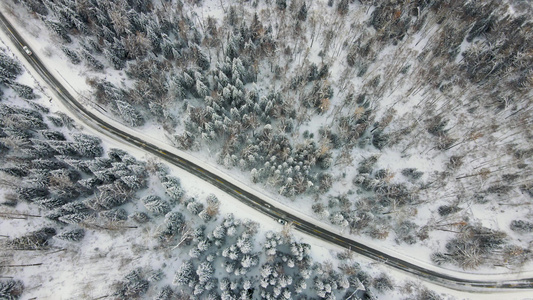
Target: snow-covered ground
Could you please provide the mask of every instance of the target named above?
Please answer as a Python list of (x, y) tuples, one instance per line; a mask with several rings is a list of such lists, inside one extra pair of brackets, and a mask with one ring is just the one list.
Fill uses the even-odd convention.
[[(15, 11), (19, 18), (14, 18), (8, 14), (12, 21), (17, 22), (31, 49), (38, 53), (50, 70), (56, 70), (58, 78), (62, 79), (65, 86), (69, 88), (72, 95), (79, 95), (86, 105), (93, 108), (94, 112), (105, 118), (117, 126), (122, 125), (112, 119), (89, 101), (91, 90), (87, 83), (87, 78), (95, 77), (104, 78), (120, 86), (127, 86), (129, 82), (123, 71), (117, 71), (106, 68), (104, 73), (96, 73), (83, 67), (73, 66), (62, 52), (55, 46), (58, 42), (57, 37), (50, 35), (48, 31), (43, 28), (38, 20), (24, 17), (28, 14), (16, 6)], [(223, 169), (216, 162), (215, 155), (206, 151), (201, 151), (194, 153), (185, 153), (168, 144), (168, 139), (159, 125), (149, 122), (145, 126), (133, 129), (127, 128), (130, 132), (156, 144), (165, 149), (176, 152), (192, 160), (200, 162), (214, 172), (248, 189), (252, 186), (255, 194), (265, 195), (277, 203), (291, 209), (294, 213), (314, 222), (320, 222), (322, 226), (334, 231), (339, 231), (316, 219), (309, 206), (302, 207), (300, 203), (301, 197), (291, 200), (281, 196), (271, 189), (250, 184), (249, 175), (237, 169)], [(381, 153), (381, 158), (378, 163), (378, 168), (386, 168), (395, 170), (407, 167), (416, 168), (426, 174), (435, 171), (440, 171), (447, 157), (443, 155), (422, 157), (418, 156), (402, 157), (396, 152), (387, 150)], [(391, 253), (402, 254), (408, 258), (429, 262), (430, 249), (439, 245), (431, 244), (422, 247), (396, 244), (391, 234), (386, 240), (377, 242), (367, 236), (353, 236), (359, 240), (383, 249)], [(413, 103), (418, 103), (419, 96), (407, 101), (396, 101), (402, 91), (395, 91), (393, 95), (387, 98), (390, 102), (381, 102), (380, 107), (394, 107), (401, 114), (411, 110)], [(340, 177), (341, 172), (347, 173), (346, 179), (342, 179), (335, 183), (333, 190), (344, 190), (351, 185), (349, 178), (353, 178), (354, 168), (345, 168), (337, 173), (334, 177)], [(208, 1), (201, 6), (201, 12), (221, 19), (221, 3)], [(486, 222), (493, 222), (497, 228), (501, 224), (508, 224), (514, 215), (515, 210), (507, 210), (507, 214), (499, 214), (493, 218), (489, 218)], [(328, 124), (327, 120), (328, 116), (324, 115), (322, 120), (316, 119), (307, 127), (301, 129), (307, 129), (311, 132), (317, 132), (320, 127)], [(336, 61), (331, 73), (335, 77), (341, 76), (341, 63)], [(385, 61), (394, 54), (392, 48), (383, 50), (381, 60)], [(486, 212), (478, 210), (472, 210), (474, 215), (484, 219)], [(363, 150), (357, 154), (363, 157), (373, 154), (373, 150)], [(439, 232), (440, 239), (429, 239), (430, 243), (439, 243), (446, 234)], [(481, 274), (494, 273), (494, 269), (489, 268), (476, 271)], [(423, 209), (419, 214), (421, 220), (428, 219), (424, 215), (432, 212)], [(420, 51), (426, 43), (421, 42), (413, 48)], [(508, 270), (503, 269), (495, 272), (505, 274), (509, 274)], [(369, 69), (369, 73), (378, 72), (378, 69)], [(318, 53), (318, 49), (310, 53)], [(55, 101), (53, 105), (61, 105)], [(341, 234), (348, 235), (344, 230)], [(338, 102), (341, 97), (336, 97)], [(314, 60), (320, 60), (315, 56)], [(387, 110), (381, 109), (382, 113)], [(377, 120), (382, 116), (378, 115)]]
[[(123, 72), (107, 71), (103, 74), (97, 74), (72, 66), (54, 44), (55, 37), (51, 37), (36, 21), (29, 18), (10, 18), (15, 22), (25, 20), (20, 28), (35, 53), (45, 55), (39, 55), (51, 70), (55, 69), (73, 95), (78, 95), (82, 98), (90, 99), (90, 89), (86, 82), (87, 77), (99, 76), (119, 84), (129, 85)], [(223, 169), (217, 165), (213, 154), (207, 152), (187, 153), (177, 150), (167, 143), (164, 131), (160, 130), (158, 125), (150, 123), (138, 129), (125, 128), (146, 140), (158, 145), (163, 149), (177, 153), (200, 163), (211, 171), (251, 191), (268, 199), (305, 219), (319, 222), (313, 215), (310, 207), (301, 208), (298, 199), (292, 200), (279, 196), (275, 191), (250, 184), (249, 176), (236, 169), (231, 170)], [(366, 236), (357, 236), (357, 239), (391, 254), (419, 264), (424, 264), (429, 268), (438, 269), (429, 263), (429, 251), (445, 240), (446, 234), (438, 232), (439, 238), (431, 236), (427, 245), (412, 246), (396, 244), (391, 236), (383, 241), (376, 241)], [(275, 221), (261, 215), (230, 197), (224, 196), (215, 188), (209, 186), (178, 169), (172, 170), (181, 178), (184, 186), (194, 194), (205, 195), (213, 191), (222, 201), (221, 212), (235, 212), (235, 207), (239, 207), (239, 216), (261, 221), (262, 227), (267, 223), (265, 231), (274, 228), (279, 228)], [(427, 174), (440, 168), (447, 157), (428, 155), (423, 159), (414, 155), (406, 159), (396, 152), (384, 152), (379, 163), (380, 168), (400, 169), (406, 167), (415, 167)], [(447, 270), (448, 275), (461, 273), (461, 277), (478, 278), (496, 278), (525, 277), (533, 274), (530, 270), (531, 264), (527, 264), (521, 272), (506, 270), (502, 268), (498, 270), (488, 268), (476, 270), (474, 274), (459, 269)], [(508, 209), (503, 213), (486, 217), (487, 211), (477, 209), (474, 204), (468, 208), (487, 224), (483, 225), (497, 228), (509, 223), (520, 208)], [(108, 147), (126, 148), (137, 157), (147, 157), (146, 153), (118, 142), (112, 137), (104, 137), (93, 129), (86, 127), (87, 132), (101, 136)], [(315, 253), (316, 257), (331, 259), (330, 253), (331, 246), (319, 241), (313, 240), (312, 244), (322, 250)], [(217, 15), (216, 11), (220, 12), (220, 5), (214, 1), (203, 4), (202, 9), (207, 13)], [(321, 125), (327, 125), (327, 116), (304, 128), (316, 133)], [(395, 109), (402, 112), (412, 109), (410, 102), (394, 102)], [(350, 185), (352, 176), (346, 176), (347, 179), (336, 182), (332, 189)], [(432, 212), (425, 208), (417, 213), (423, 219)], [(333, 228), (327, 224), (320, 224), (330, 230), (346, 235), (349, 233)], [(65, 111), (64, 107), (57, 101), (53, 101), (52, 108)], [(528, 294), (511, 294), (516, 299), (524, 299)], [(116, 126), (124, 126), (105, 115), (101, 114)], [(393, 105), (394, 97), (389, 97), (391, 103), (382, 103), (381, 106), (386, 107)], [(475, 298), (473, 294), (457, 294), (458, 297)], [(340, 69), (333, 68), (333, 73), (340, 77)], [(366, 156), (372, 153), (362, 151), (359, 155)], [(51, 96), (50, 89), (45, 87), (44, 92)], [(86, 252), (87, 257), (97, 254)], [(95, 113), (102, 112), (93, 106)], [(354, 168), (347, 167), (344, 171), (349, 171)], [(101, 249), (112, 249), (110, 245)], [(423, 47), (424, 43), (420, 43), (417, 47)], [(384, 56), (393, 54), (384, 52)], [(483, 295), (483, 300), (490, 295)], [(300, 236), (307, 241), (308, 237)], [(3, 35), (2, 40), (7, 40)], [(90, 107), (91, 103), (85, 102)], [(104, 245), (112, 242), (104, 242)]]
[[(231, 170), (223, 169), (216, 162), (213, 156), (206, 152), (190, 153), (184, 152), (168, 144), (163, 131), (159, 129), (153, 124), (149, 124), (140, 128), (130, 128), (102, 113), (98, 108), (93, 106), (91, 111), (113, 125), (169, 152), (175, 153), (202, 166), (211, 172), (240, 187), (299, 217), (308, 221), (313, 222), (329, 230), (342, 235), (347, 233), (313, 218), (309, 207), (302, 209), (297, 200), (293, 201), (267, 190), (258, 190), (258, 185), (250, 185), (250, 180), (248, 174), (244, 174), (236, 169)], [(57, 70), (65, 87), (69, 89), (72, 95), (89, 94), (91, 90), (85, 83), (87, 74), (69, 65), (68, 61), (61, 53), (57, 51), (47, 51), (51, 55), (40, 56), (47, 67), (51, 70)], [(422, 246), (416, 246), (396, 245), (391, 238), (387, 243), (377, 242), (367, 236), (357, 236), (357, 240), (380, 250), (386, 253), (424, 266), (430, 269), (441, 270), (429, 263), (429, 253), (427, 248)], [(487, 279), (486, 274), (491, 274), (493, 278), (508, 278), (512, 276), (519, 278), (528, 276), (525, 272), (502, 271), (495, 274), (493, 269), (481, 270), (478, 275), (458, 269), (456, 270), (442, 270), (448, 274), (458, 274), (462, 277), (467, 276), (473, 279)], [(53, 38), (49, 36), (47, 31), (43, 30), (30, 35), (27, 39), (30, 46), (37, 54), (54, 47), (48, 43)], [(402, 166), (418, 167), (424, 172), (429, 163), (417, 159), (409, 160), (399, 160), (396, 152), (382, 154), (390, 159), (382, 162), (387, 165), (394, 164)], [(257, 216), (270, 223), (275, 221), (230, 198), (229, 207), (239, 206), (244, 209), (239, 215), (247, 217), (250, 213), (255, 212), (253, 219)], [(21, 33), (27, 34), (33, 30), (39, 30), (36, 24), (28, 23), (26, 27), (22, 27)], [(134, 147), (127, 146), (127, 150), (141, 156), (146, 156), (145, 152)], [(123, 143), (118, 143), (114, 137), (107, 135), (104, 141), (118, 145), (123, 145)], [(73, 115), (58, 101), (54, 101), (54, 107)], [(102, 77), (124, 78), (117, 74), (93, 74)], [(100, 131), (87, 127), (88, 133), (102, 135)], [(184, 171), (177, 168), (180, 172), (180, 178), (192, 177)], [(316, 130), (321, 124), (315, 122), (312, 129)], [(16, 18), (9, 18), (14, 22), (18, 22)], [(77, 119), (80, 124), (84, 122)], [(193, 177), (192, 181), (198, 183)], [(52, 97), (52, 93), (47, 93)], [(90, 107), (90, 103), (85, 103)], [(529, 274), (533, 275), (533, 271)]]

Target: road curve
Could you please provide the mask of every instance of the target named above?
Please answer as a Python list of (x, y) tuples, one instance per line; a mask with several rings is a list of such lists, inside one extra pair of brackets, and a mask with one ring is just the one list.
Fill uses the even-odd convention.
[(168, 152), (154, 145), (117, 128), (97, 116), (80, 104), (47, 69), (35, 53), (28, 57), (22, 47), (27, 44), (1, 12), (0, 13), (1, 28), (12, 40), (18, 49), (26, 58), (40, 76), (51, 86), (58, 97), (68, 109), (79, 113), (85, 118), (93, 122), (87, 124), (93, 127), (97, 126), (99, 130), (104, 130), (110, 133), (126, 142), (153, 154), (168, 162), (173, 164), (213, 185), (249, 206), (277, 220), (282, 219), (292, 223), (295, 229), (328, 242), (350, 250), (382, 263), (418, 277), (423, 280), (449, 288), (464, 291), (475, 291), (488, 292), (496, 290), (525, 289), (533, 289), (533, 278), (527, 278), (516, 280), (491, 281), (473, 280), (445, 274), (413, 264), (372, 248), (362, 243), (346, 238), (291, 214), (246, 191), (188, 160), (173, 153)]

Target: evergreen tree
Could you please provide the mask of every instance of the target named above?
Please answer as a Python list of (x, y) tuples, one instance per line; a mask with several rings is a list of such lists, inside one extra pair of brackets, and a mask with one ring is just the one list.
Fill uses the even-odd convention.
[(170, 197), (172, 202), (176, 202), (180, 201), (180, 200), (184, 194), (184, 192), (182, 188), (181, 189), (181, 184), (179, 178), (172, 176), (166, 176), (162, 182), (163, 186), (165, 189), (165, 193)]
[(23, 0), (25, 1), (20, 1), (29, 11), (37, 14), (42, 16), (46, 16), (48, 15), (48, 11), (46, 6), (41, 1), (35, 0)]
[(198, 279), (200, 283), (207, 283), (211, 278), (214, 272), (214, 269), (211, 263), (206, 261), (207, 262), (202, 262), (198, 267), (196, 271), (197, 276), (198, 274)]
[(119, 181), (113, 182), (115, 183), (109, 184), (101, 185), (97, 187), (99, 193), (96, 194), (96, 197), (87, 199), (85, 203), (91, 208), (98, 211), (110, 209), (123, 204), (130, 200), (133, 192), (127, 188), (124, 184)]
[(163, 200), (158, 196), (154, 195), (149, 195), (141, 199), (147, 210), (151, 212), (155, 215), (164, 215), (168, 213), (171, 209), (169, 204), (167, 201)]
[(77, 224), (85, 220), (90, 217), (91, 217), (91, 213), (87, 212), (80, 212), (78, 213), (69, 214), (58, 218), (59, 221), (70, 224)]
[(127, 213), (125, 209), (123, 208), (115, 208), (110, 210), (99, 212), (100, 216), (109, 221), (112, 222), (124, 221), (127, 220)]
[(349, 7), (349, 0), (339, 0), (339, 2), (337, 6), (337, 11), (340, 15), (344, 15), (347, 14)]
[(82, 33), (86, 35), (90, 34), (89, 28), (86, 24), (85, 21), (81, 20), (78, 18), (73, 18), (72, 21), (76, 29)]
[(198, 215), (204, 222), (208, 222), (212, 220), (212, 215), (205, 209), (203, 209)]
[(200, 98), (203, 98), (209, 95), (209, 88), (200, 80), (196, 80), (195, 90), (197, 94)]
[(161, 47), (163, 55), (168, 59), (173, 59), (174, 57), (175, 59), (174, 54), (177, 50), (175, 48), (174, 44), (167, 34), (162, 34), (162, 40)]
[(307, 4), (304, 2), (301, 6), (298, 12), (297, 18), (301, 21), (305, 21), (307, 19), (307, 15), (308, 11)]
[(77, 201), (75, 202), (71, 202), (64, 205), (60, 207), (57, 211), (58, 211), (63, 215), (81, 212), (86, 212), (90, 209), (82, 202)]
[(116, 100), (115, 102), (116, 106), (121, 118), (129, 125), (135, 127), (141, 126), (143, 125), (145, 121), (142, 115), (132, 106), (128, 103), (124, 101)]
[(63, 125), (69, 129), (71, 129), (75, 127), (74, 122), (75, 121), (66, 114), (62, 112), (56, 112), (56, 113), (61, 119)]
[(14, 59), (3, 53), (0, 53), (0, 69), (3, 70), (9, 75), (10, 79), (15, 79), (15, 78), (23, 73), (23, 69), (19, 62)]
[(131, 217), (132, 219), (138, 223), (142, 224), (147, 223), (150, 219), (149, 217), (146, 213), (142, 212), (135, 212)]
[[(526, 221), (522, 220), (512, 220), (510, 224), (510, 229), (512, 230), (520, 233), (533, 232), (533, 223), (531, 222)], [(439, 211), (440, 213), (440, 209), (439, 207)]]
[(24, 287), (23, 283), (19, 280), (8, 279), (6, 280), (1, 280), (0, 283), (0, 299), (13, 300), (19, 299), (24, 291)]
[(65, 141), (66, 139), (63, 133), (58, 131), (49, 130), (45, 130), (41, 132), (41, 133), (45, 139), (50, 140)]
[(96, 70), (103, 70), (105, 66), (92, 55), (88, 52), (84, 50), (82, 52), (82, 56), (90, 67)]
[[(16, 77), (15, 74), (12, 73), (0, 66), (0, 82), (4, 83), (8, 83), (13, 81)], [(3, 91), (2, 94), (3, 96)]]
[(49, 28), (65, 41), (66, 43), (70, 43), (73, 41), (72, 40), (68, 34), (67, 31), (61, 23), (53, 21), (45, 20), (45, 25)]
[(226, 235), (226, 228), (222, 225), (217, 225), (213, 231), (213, 237), (215, 237), (217, 239), (223, 239)]
[(149, 20), (147, 26), (147, 36), (151, 43), (152, 48), (154, 53), (161, 53), (161, 45), (162, 39), (160, 30), (156, 20)]
[(185, 220), (182, 214), (178, 212), (170, 212), (165, 215), (165, 219), (163, 225), (160, 229), (159, 235), (161, 239), (170, 239), (176, 235), (181, 229), (184, 225), (185, 224)]
[(177, 296), (174, 292), (172, 288), (170, 286), (166, 285), (167, 286), (162, 287), (155, 298), (155, 300), (172, 300), (177, 298)]
[(180, 286), (186, 286), (193, 287), (197, 281), (197, 279), (194, 272), (194, 266), (192, 262), (190, 261), (184, 261), (176, 273), (173, 280), (173, 284)]
[(203, 204), (195, 200), (193, 200), (187, 204), (187, 209), (194, 215), (198, 215), (203, 209)]
[(19, 96), (25, 99), (31, 100), (36, 98), (37, 97), (33, 92), (33, 88), (30, 87), (16, 82), (11, 82), (9, 85)]
[[(141, 178), (137, 176), (133, 175), (128, 175), (126, 176), (121, 176), (120, 180), (131, 190), (137, 190), (141, 189), (144, 185), (144, 180)], [(128, 171), (124, 171), (129, 173), (129, 169)]]
[(128, 154), (127, 152), (121, 149), (115, 148), (111, 148), (107, 153), (108, 157), (113, 160), (117, 162), (121, 162), (123, 157)]
[(0, 168), (0, 172), (1, 171), (9, 175), (16, 177), (20, 177), (20, 178), (24, 177), (28, 175), (28, 171), (20, 167), (8, 167), (4, 168)]
[(64, 240), (75, 242), (81, 241), (84, 238), (85, 234), (85, 230), (81, 228), (76, 229), (72, 230), (71, 230), (58, 235), (55, 237)]
[(52, 209), (60, 207), (67, 203), (68, 203), (68, 199), (61, 197), (54, 197), (46, 198), (42, 198), (36, 199), (35, 198), (33, 202), (40, 206), (48, 209)]
[(102, 156), (103, 152), (103, 149), (101, 145), (101, 140), (94, 136), (83, 134), (74, 134), (73, 137), (76, 142), (74, 145), (76, 149), (79, 154), (85, 157), (92, 158)]
[(48, 196), (50, 191), (46, 188), (30, 187), (20, 187), (15, 190), (15, 192), (21, 200), (32, 201), (33, 201), (39, 198)]
[(199, 46), (196, 51), (197, 51), (196, 63), (201, 69), (205, 71), (209, 70), (210, 65), (210, 61), (208, 56), (205, 53)]
[(49, 245), (49, 239), (56, 235), (56, 229), (49, 227), (45, 227), (36, 231), (30, 232), (23, 236), (15, 238), (11, 240), (6, 241), (6, 245), (8, 249), (29, 250), (39, 250), (46, 249)]
[(104, 48), (103, 53), (109, 62), (111, 62), (115, 70), (120, 70), (124, 68), (125, 64), (125, 60), (122, 59), (116, 56), (114, 52), (113, 52), (111, 48), (107, 48), (111, 46), (109, 46)]
[(124, 280), (120, 282), (116, 285), (117, 289), (113, 294), (114, 299), (118, 299), (122, 300), (133, 299), (139, 298), (147, 292), (149, 288), (149, 283), (146, 279), (142, 278), (141, 269), (135, 269), (124, 277)]
[(93, 172), (95, 176), (101, 183), (108, 184), (112, 183), (117, 179), (115, 175), (110, 169), (105, 169), (107, 170), (97, 171), (93, 171)]

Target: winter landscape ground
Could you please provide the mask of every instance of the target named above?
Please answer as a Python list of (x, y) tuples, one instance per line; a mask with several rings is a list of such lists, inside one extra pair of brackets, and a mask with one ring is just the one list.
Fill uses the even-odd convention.
[[(522, 1), (281, 1), (187, 1), (9, 0), (2, 3), (2, 12), (18, 27), (32, 49), (89, 107), (133, 130), (173, 146), (283, 204), (349, 237), (424, 263), (472, 275), (497, 274), (510, 277), (532, 271), (533, 193), (531, 162), (533, 151), (531, 119), (533, 41), (530, 3)], [(54, 92), (27, 71), (3, 35), (0, 55), (1, 99), (0, 159), (2, 260), (0, 298), (77, 299), (113, 298), (200, 299), (353, 299), (528, 298), (527, 293), (491, 294), (463, 293), (425, 283), (318, 240), (314, 240), (253, 211), (213, 187), (146, 154), (88, 128), (52, 97)]]

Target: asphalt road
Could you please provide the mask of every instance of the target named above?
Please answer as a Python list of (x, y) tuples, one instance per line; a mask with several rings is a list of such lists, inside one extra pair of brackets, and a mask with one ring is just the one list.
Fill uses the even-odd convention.
[(27, 44), (5, 17), (0, 12), (1, 27), (12, 40), (18, 49), (26, 58), (36, 71), (54, 90), (57, 96), (69, 110), (87, 120), (87, 124), (100, 130), (104, 130), (111, 134), (115, 137), (153, 154), (170, 163), (175, 165), (217, 187), (247, 205), (277, 220), (284, 220), (288, 222), (292, 222), (295, 229), (328, 242), (350, 250), (382, 263), (430, 282), (453, 289), (467, 291), (478, 291), (489, 292), (495, 289), (533, 289), (533, 278), (526, 278), (518, 280), (490, 281), (473, 280), (452, 276), (422, 267), (387, 254), (357, 241), (346, 238), (314, 224), (301, 219), (279, 208), (248, 192), (184, 158), (172, 153), (167, 152), (160, 148), (109, 124), (92, 113), (79, 103), (48, 70), (35, 53), (27, 55), (22, 47)]

